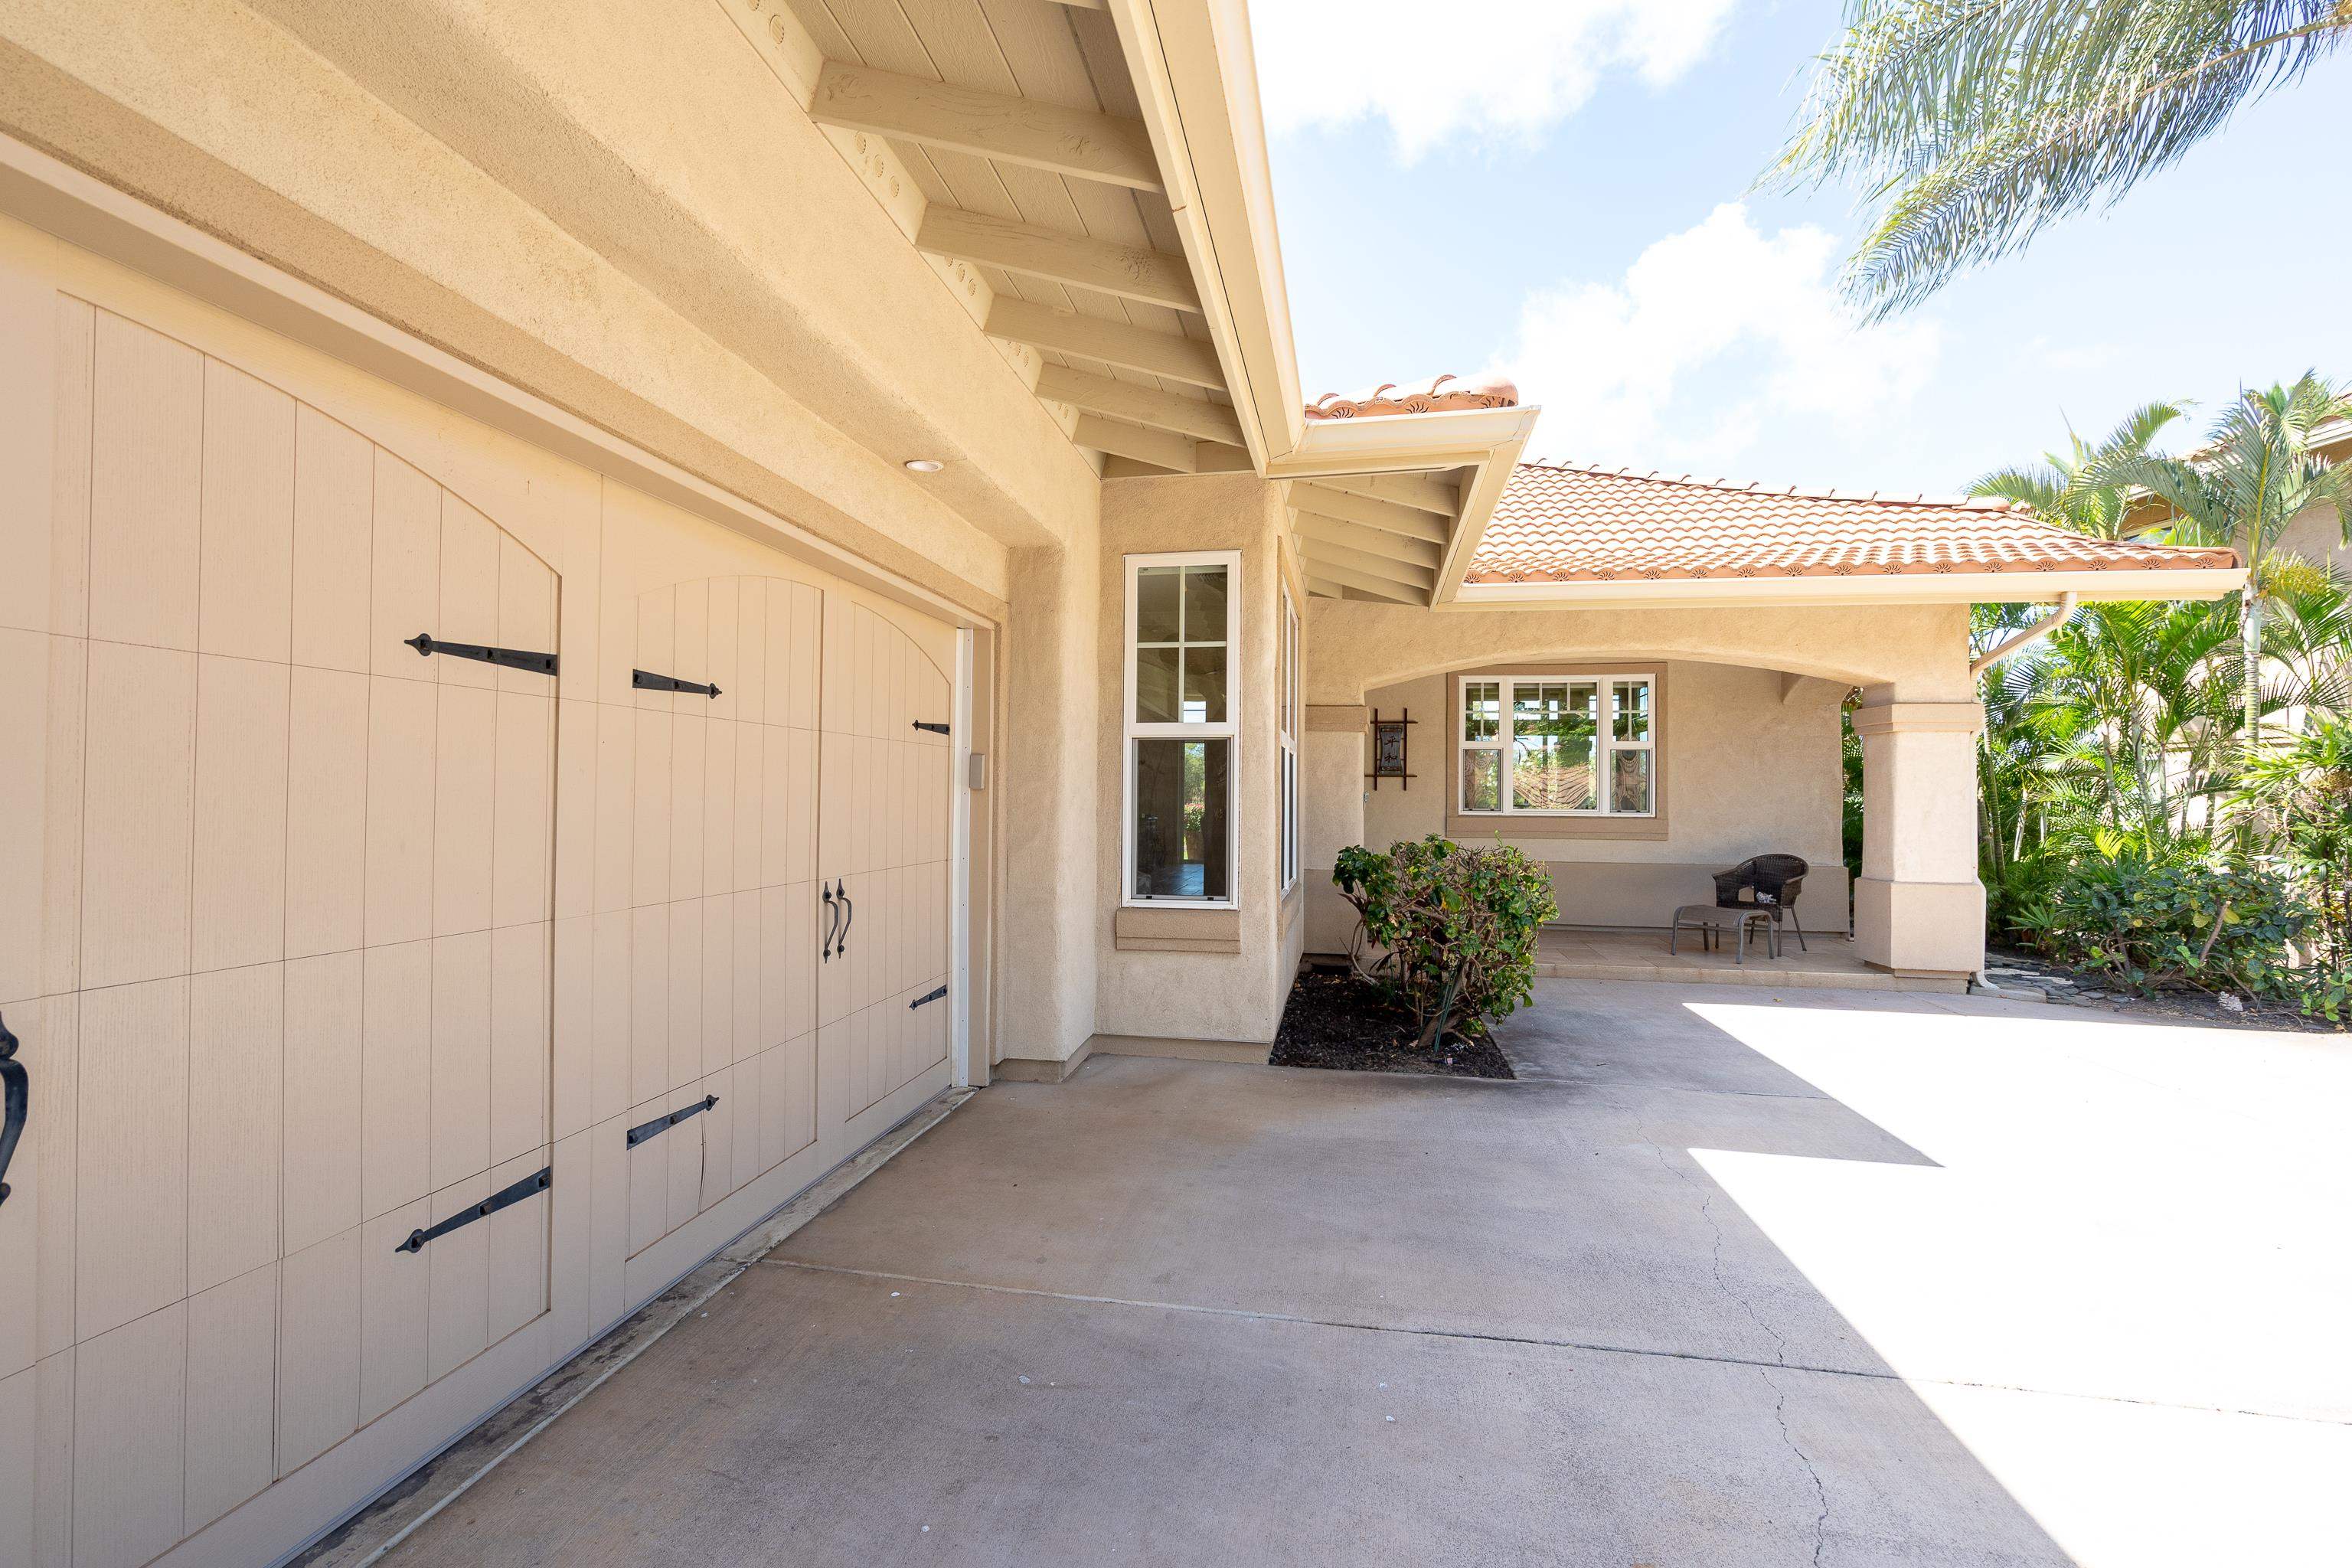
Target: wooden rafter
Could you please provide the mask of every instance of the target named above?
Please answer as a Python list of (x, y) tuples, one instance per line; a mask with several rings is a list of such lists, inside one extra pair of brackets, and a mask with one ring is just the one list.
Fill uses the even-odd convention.
[(1302, 557), (1316, 563), (1319, 569), (1345, 569), (1420, 593), (1423, 603), (1435, 583), (1435, 573), (1383, 556), (1333, 544), (1308, 535), (1300, 540)]
[(1164, 188), (1147, 132), (1140, 121), (880, 71), (833, 59), (822, 68), (810, 113), (816, 122), (1139, 190), (1160, 191)]
[(1078, 445), (1180, 473), (1190, 474), (1199, 471), (1199, 447), (1192, 438), (1174, 432), (1124, 424), (1087, 414), (1079, 416), (1072, 439)]
[(975, 212), (934, 205), (926, 210), (915, 239), (919, 249), (1134, 300), (1198, 312), (1202, 306), (1184, 258), (1147, 247), (1079, 237)]
[(1391, 502), (1434, 513), (1450, 520), (1459, 514), (1461, 499), (1452, 477), (1418, 473), (1332, 475), (1314, 479), (1313, 483), (1367, 500)]
[(1049, 364), (1042, 370), (1035, 390), (1040, 397), (1066, 403), (1090, 413), (1111, 415), (1199, 438), (1241, 445), (1243, 436), (1238, 418), (1230, 408), (1205, 401)]
[(1430, 600), (1426, 591), (1419, 591), (1383, 578), (1308, 556), (1307, 574), (1310, 579), (1398, 604), (1426, 605)]
[(1440, 545), (1307, 512), (1298, 514), (1297, 527), (1301, 537), (1363, 552), (1434, 572), (1442, 563), (1443, 550)]
[(1443, 545), (1450, 535), (1450, 520), (1395, 503), (1369, 500), (1304, 481), (1292, 485), (1292, 504), (1306, 511), (1421, 541)]
[(1081, 315), (999, 295), (991, 307), (985, 330), (992, 336), (1222, 391), (1226, 384), (1213, 344), (1094, 316)]

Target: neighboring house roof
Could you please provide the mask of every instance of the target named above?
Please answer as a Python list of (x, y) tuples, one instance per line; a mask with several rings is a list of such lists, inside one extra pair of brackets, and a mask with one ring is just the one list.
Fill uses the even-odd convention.
[(1471, 584), (1588, 583), (1820, 577), (2218, 570), (2237, 567), (2232, 551), (2099, 540), (2056, 528), (1998, 500), (1949, 500), (1786, 490), (1562, 465), (1521, 463), (1505, 489), (1464, 580)]
[(1390, 416), (1405, 414), (1516, 407), (1519, 402), (1517, 387), (1510, 381), (1496, 374), (1467, 381), (1444, 373), (1424, 382), (1405, 385), (1385, 383), (1348, 396), (1328, 392), (1303, 410), (1309, 420)]

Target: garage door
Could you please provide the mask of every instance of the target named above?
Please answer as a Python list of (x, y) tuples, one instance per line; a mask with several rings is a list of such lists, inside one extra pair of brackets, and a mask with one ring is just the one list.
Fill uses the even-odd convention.
[(812, 1147), (848, 1152), (885, 1129), (898, 1092), (947, 1068), (947, 872), (950, 847), (948, 628), (895, 607), (869, 605), (840, 582), (746, 575), (669, 584), (637, 595), (631, 678), (637, 830), (633, 852), (630, 1255), (641, 1255), (702, 1212)]
[[(50, 756), (50, 815), (76, 835), (69, 929), (44, 933), (73, 986), (15, 1009), (10, 1022), (43, 1043), (38, 1117), (50, 1214), (71, 1224), (68, 1250), (44, 1249), (33, 1314), (56, 1342), (14, 1345), (12, 1361), (72, 1349), (72, 1561), (136, 1564), (205, 1526), (546, 1310), (549, 1023), (555, 579), (549, 567), (462, 499), (348, 427), (187, 343), (85, 303), (64, 303), (60, 371), (89, 400), (58, 458), (87, 545), (85, 634), (45, 638), (43, 668), (19, 659), (6, 681), (69, 703), (47, 736), (79, 752)], [(538, 650), (540, 664), (461, 657), (490, 647)]]
[(31, 1077), (31, 1115), (0, 1206), (0, 1563), (261, 1563), (299, 1545), (948, 1084), (953, 628), (129, 277), (0, 224), (0, 341), (30, 416), (0, 428), (0, 1014)]

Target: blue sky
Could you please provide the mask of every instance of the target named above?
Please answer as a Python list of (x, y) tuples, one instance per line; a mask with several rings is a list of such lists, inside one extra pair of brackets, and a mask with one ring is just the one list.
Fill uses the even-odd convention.
[(2197, 401), (2179, 446), (2242, 385), (2291, 378), (2307, 367), (2352, 378), (2352, 318), (2340, 282), (2352, 229), (2332, 168), (2329, 104), (2352, 100), (2352, 60), (2342, 60), (2259, 105), (2114, 211), (2075, 219), (1887, 327), (1856, 332), (1831, 291), (1857, 221), (1845, 191), (1792, 198), (1748, 195), (1748, 184), (1780, 145), (1799, 101), (1806, 63), (1837, 31), (1837, 0), (1254, 0), (1253, 9), (1292, 312), (1307, 394), (1500, 367), (1546, 409), (1531, 455), (1771, 484), (1952, 494), (1988, 468), (2033, 458), (2075, 428), (2102, 433), (2133, 405), (2160, 396)]

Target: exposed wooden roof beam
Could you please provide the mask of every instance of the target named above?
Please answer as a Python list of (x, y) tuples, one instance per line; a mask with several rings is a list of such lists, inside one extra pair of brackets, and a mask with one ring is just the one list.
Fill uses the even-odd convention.
[(1354, 496), (1316, 486), (1294, 482), (1290, 502), (1303, 511), (1377, 529), (1408, 538), (1443, 545), (1449, 536), (1448, 521), (1418, 510)]
[(1381, 556), (1433, 572), (1442, 563), (1443, 549), (1440, 545), (1307, 512), (1298, 515), (1297, 528), (1302, 537)]
[(1328, 542), (1307, 534), (1299, 541), (1302, 556), (1324, 570), (1341, 568), (1420, 592), (1423, 603), (1435, 583), (1435, 573), (1383, 556)]
[(1305, 573), (1305, 580), (1308, 594), (1335, 598), (1344, 598), (1344, 586), (1309, 571)]
[(962, 209), (933, 205), (927, 209), (915, 238), (919, 249), (1147, 302), (1198, 312), (1202, 307), (1184, 257), (1139, 247), (1079, 237)]
[(1107, 8), (1105, 0), (1052, 0), (1052, 3), (1057, 4), (1075, 9), (1102, 10)]
[(1239, 445), (1244, 440), (1237, 416), (1227, 406), (1050, 364), (1042, 369), (1035, 390), (1038, 397), (1067, 403), (1090, 413), (1112, 415), (1203, 439)]
[(1389, 580), (1309, 556), (1307, 574), (1311, 582), (1317, 581), (1398, 604), (1425, 605), (1430, 602), (1427, 590), (1419, 591)]
[(828, 60), (823, 67), (809, 113), (820, 124), (863, 132), (1129, 188), (1160, 192), (1164, 186), (1143, 122)]
[(1174, 432), (1122, 424), (1088, 414), (1080, 415), (1072, 437), (1076, 444), (1187, 475), (1198, 471), (1197, 446), (1191, 438)]
[(1077, 314), (999, 295), (992, 305), (985, 328), (989, 335), (1221, 391), (1226, 384), (1213, 347), (1208, 342), (1139, 328), (1127, 323)]
[(1302, 509), (1413, 538), (1441, 542), (1450, 535), (1452, 519), (1391, 501), (1365, 498), (1325, 486), (1319, 480), (1294, 482), (1294, 500)]
[(1418, 473), (1394, 473), (1318, 477), (1311, 482), (1368, 500), (1388, 501), (1437, 513), (1450, 520), (1459, 514), (1461, 499), (1452, 477)]

